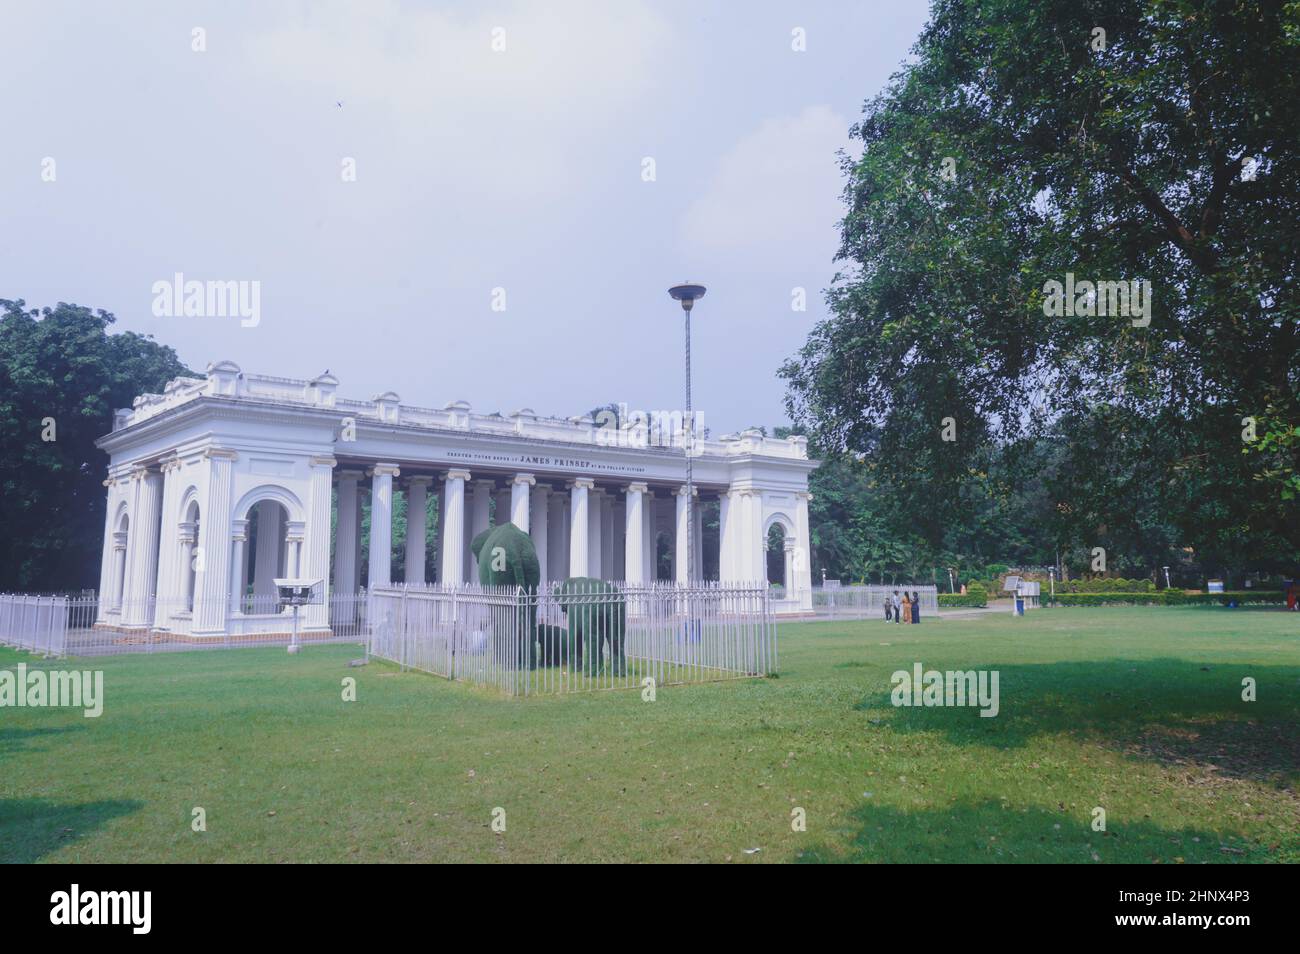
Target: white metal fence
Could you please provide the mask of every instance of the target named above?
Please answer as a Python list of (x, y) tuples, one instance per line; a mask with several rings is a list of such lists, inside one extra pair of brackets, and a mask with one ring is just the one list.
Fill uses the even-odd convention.
[(920, 596), (922, 617), (938, 613), (937, 587), (933, 585), (926, 586), (912, 585), (902, 586), (854, 585), (830, 588), (813, 588), (813, 609), (817, 616), (852, 619), (874, 617), (884, 618), (884, 603), (886, 596), (892, 596), (897, 592), (900, 602), (905, 592), (910, 600), (913, 592)]
[[(76, 596), (41, 596), (0, 593), (0, 643), (51, 656), (87, 656), (261, 646), (285, 646), (292, 640), (293, 611), (247, 598), (241, 605), (247, 611), (230, 615), (222, 635), (193, 635), (192, 609), (187, 600), (163, 601), (151, 598), (137, 607), (129, 602), (105, 608), (102, 614), (99, 599), (93, 594)], [(335, 642), (364, 643), (368, 637), (367, 596), (363, 593), (329, 595), (329, 630), (313, 632), (306, 628), (306, 612), (301, 610), (299, 641), (304, 644)]]
[(0, 594), (0, 642), (47, 656), (61, 656), (65, 653), (69, 596), (44, 596), (17, 594)]
[(656, 686), (765, 675), (777, 672), (777, 637), (766, 585), (697, 584), (550, 583), (539, 593), (511, 587), (439, 586), (374, 588), (370, 594), (371, 639), (368, 654), (411, 668), (500, 690), (512, 695), (642, 687), (652, 678)]

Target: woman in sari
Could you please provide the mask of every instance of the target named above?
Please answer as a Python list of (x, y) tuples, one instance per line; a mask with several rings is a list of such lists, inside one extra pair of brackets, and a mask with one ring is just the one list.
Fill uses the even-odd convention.
[(899, 611), (900, 620), (906, 622), (911, 622), (911, 604), (907, 592), (904, 590)]
[(911, 612), (911, 623), (915, 624), (919, 624), (920, 620), (919, 597), (919, 593), (914, 591), (912, 595)]

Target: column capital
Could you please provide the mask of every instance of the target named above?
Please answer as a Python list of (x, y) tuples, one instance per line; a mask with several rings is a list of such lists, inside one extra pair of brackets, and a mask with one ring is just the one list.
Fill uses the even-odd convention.
[(232, 521), (232, 540), (246, 541), (249, 521), (245, 519)]
[(160, 462), (160, 471), (165, 474), (180, 469), (183, 465), (178, 455), (173, 454)]
[(649, 490), (647, 482), (631, 482), (626, 486), (625, 491), (627, 493), (639, 493), (643, 494), (648, 493)]
[(304, 541), (305, 535), (305, 521), (297, 520), (299, 521), (287, 521), (286, 526), (286, 541), (291, 543)]
[(798, 499), (808, 501), (813, 500), (813, 495), (807, 491), (798, 491), (793, 495)]
[(230, 449), (213, 446), (210, 446), (204, 450), (203, 455), (205, 459), (216, 460), (225, 460), (234, 461), (238, 459), (238, 453)]
[(157, 476), (157, 472), (150, 471), (147, 465), (140, 464), (132, 465), (130, 476), (130, 480), (142, 480), (150, 476)]
[(380, 462), (373, 465), (367, 470), (367, 474), (371, 476), (386, 476), (395, 477), (400, 476), (400, 469), (397, 464)]
[(589, 478), (575, 478), (569, 482), (568, 486), (572, 489), (582, 489), (591, 490), (595, 488), (594, 480)]
[(319, 466), (323, 466), (333, 468), (338, 464), (337, 460), (331, 455), (312, 456), (309, 460), (309, 464), (314, 467)]
[(511, 482), (516, 485), (525, 484), (531, 487), (535, 485), (536, 481), (534, 475), (530, 473), (516, 473)]
[(472, 478), (470, 471), (463, 469), (451, 469), (445, 472), (445, 480), (455, 480), (468, 481)]
[[(675, 496), (685, 497), (687, 494), (687, 485), (681, 485), (673, 492)], [(692, 497), (699, 497), (700, 491), (698, 487), (692, 485), (691, 490)]]

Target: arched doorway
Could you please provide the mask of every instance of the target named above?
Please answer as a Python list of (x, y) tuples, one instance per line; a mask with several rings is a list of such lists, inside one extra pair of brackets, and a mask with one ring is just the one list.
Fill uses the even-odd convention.
[(783, 526), (779, 523), (773, 523), (769, 528), (766, 539), (766, 560), (766, 580), (769, 585), (778, 585), (788, 592), (791, 582), (786, 575), (785, 545), (787, 537)]
[(248, 543), (244, 550), (244, 566), (239, 569), (236, 575), (241, 611), (245, 613), (267, 614), (280, 611), (274, 580), (289, 576), (287, 535), (289, 515), (284, 505), (276, 500), (263, 499), (251, 506), (248, 512)]
[(766, 580), (770, 586), (779, 588), (777, 599), (792, 599), (795, 595), (796, 582), (795, 575), (795, 546), (796, 540), (793, 526), (784, 514), (775, 514), (768, 520), (763, 539), (765, 548), (764, 561)]

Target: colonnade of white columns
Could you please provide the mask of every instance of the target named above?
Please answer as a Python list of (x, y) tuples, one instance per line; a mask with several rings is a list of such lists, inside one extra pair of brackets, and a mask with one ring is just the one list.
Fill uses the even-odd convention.
[[(225, 633), (229, 618), (275, 611), (275, 576), (328, 580), (325, 590), (350, 595), (361, 589), (362, 481), (369, 477), (368, 586), (391, 584), (394, 492), (406, 493), (405, 583), (477, 581), (478, 570), (468, 543), (491, 525), (495, 496), (495, 522), (509, 521), (534, 538), (543, 581), (576, 575), (647, 583), (658, 577), (658, 533), (672, 538), (670, 579), (687, 583), (689, 527), (693, 530), (695, 577), (703, 575), (702, 515), (698, 497), (688, 499), (684, 485), (658, 497), (646, 481), (574, 479), (561, 488), (528, 473), (476, 478), (465, 468), (404, 476), (397, 463), (376, 462), (367, 470), (341, 469), (332, 456), (310, 457), (292, 514), (276, 499), (259, 499), (232, 515), (235, 452), (213, 447), (183, 465), (174, 458), (164, 460), (159, 470), (137, 467), (128, 477), (109, 482), (109, 511), (106, 517), (100, 617), (116, 613), (120, 626), (169, 629), (179, 614), (193, 620), (189, 631), (197, 635)], [(763, 495), (756, 489), (733, 486), (720, 496), (720, 579), (724, 582), (765, 581), (767, 572)], [(808, 554), (808, 494), (799, 492), (782, 553), (785, 580), (790, 590), (811, 590)], [(431, 491), (439, 497), (435, 572), (426, 568), (427, 506)], [(306, 629), (326, 629), (331, 625), (329, 605), (321, 603), (305, 610)], [(200, 477), (200, 495), (181, 514), (183, 488)], [(250, 561), (255, 562), (252, 584), (255, 601), (251, 610), (244, 601)], [(332, 563), (330, 531), (334, 494), (338, 495)]]

